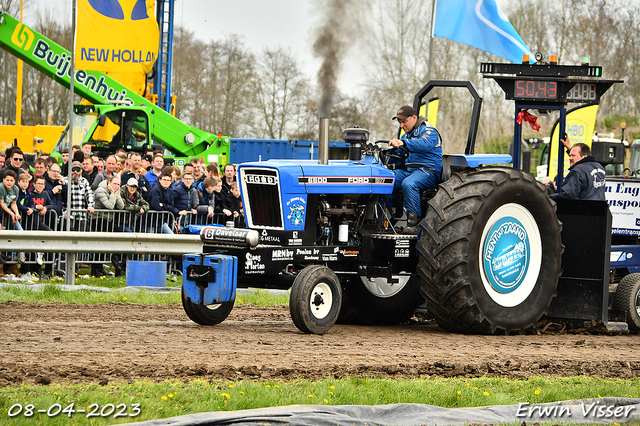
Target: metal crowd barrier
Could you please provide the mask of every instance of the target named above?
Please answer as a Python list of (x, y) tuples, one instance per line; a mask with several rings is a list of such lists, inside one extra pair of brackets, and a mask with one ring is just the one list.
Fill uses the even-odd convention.
[[(74, 230), (100, 233), (125, 232), (156, 234), (164, 233), (162, 224), (166, 224), (166, 232), (176, 233), (174, 216), (171, 212), (163, 211), (149, 211), (143, 214), (120, 210), (95, 210), (90, 214), (83, 210), (77, 210), (71, 209), (71, 229)], [(124, 266), (128, 260), (141, 261), (167, 261), (167, 274), (182, 274), (181, 257), (176, 255), (170, 256), (158, 254), (143, 254), (113, 255), (109, 252), (103, 253), (79, 253), (75, 261), (82, 265), (118, 263)], [(58, 267), (63, 271), (66, 265), (65, 254), (60, 254)], [(64, 211), (61, 220), (64, 225), (66, 211)], [(104, 251), (108, 251), (107, 246)]]
[[(21, 224), (24, 230), (44, 230), (39, 224), (44, 224), (54, 232), (66, 230), (66, 214), (71, 213), (70, 227), (72, 231), (103, 233), (132, 232), (146, 234), (177, 233), (176, 220), (171, 212), (149, 211), (143, 214), (137, 214), (122, 210), (96, 210), (92, 213), (78, 209), (64, 210), (62, 215), (58, 216), (55, 211), (51, 210), (44, 216), (36, 217), (35, 213), (22, 219)], [(87, 265), (108, 264), (112, 262), (114, 255), (119, 264), (125, 263), (129, 260), (162, 261), (167, 261), (167, 274), (181, 274), (181, 256), (177, 255), (153, 254), (133, 254), (113, 255), (109, 249), (108, 242), (102, 241), (105, 245), (102, 253), (78, 253), (76, 262)], [(66, 263), (66, 253), (44, 253), (43, 260), (45, 265), (50, 265), (49, 269), (62, 273), (65, 269)], [(37, 252), (25, 252), (26, 260), (22, 264), (37, 264)], [(10, 223), (11, 218), (7, 215), (1, 215), (0, 222), (4, 229), (15, 229)], [(5, 256), (9, 257), (12, 263), (18, 263), (18, 252), (4, 252)]]
[[(96, 210), (92, 213), (88, 213), (86, 209), (64, 210), (60, 216), (53, 210), (49, 210), (43, 217), (36, 213), (22, 218), (21, 225), (25, 231), (38, 230), (45, 230), (42, 225), (46, 226), (53, 232), (66, 231), (66, 215), (70, 214), (71, 218), (70, 223), (71, 231), (102, 233), (133, 232), (141, 234), (188, 233), (188, 225), (226, 224), (231, 218), (223, 214), (216, 214), (212, 217), (202, 214), (195, 214), (189, 213), (176, 219), (171, 212), (149, 211), (143, 214), (138, 214), (122, 210)], [(107, 241), (95, 242), (105, 244), (101, 253), (89, 253), (85, 252), (77, 254), (76, 263), (88, 265), (110, 264), (114, 259), (121, 264), (131, 260), (156, 261), (167, 261), (167, 274), (180, 274), (182, 270), (180, 255), (155, 254), (130, 254), (114, 255), (110, 249)], [(43, 255), (43, 264), (49, 266), (45, 269), (61, 273), (66, 269), (66, 253), (54, 253), (48, 252)], [(37, 264), (37, 252), (25, 252), (25, 258), (24, 264), (33, 265)], [(10, 217), (3, 214), (0, 219), (3, 229), (15, 229), (10, 223)], [(12, 263), (18, 263), (18, 252), (5, 252), (4, 255), (9, 258)], [(235, 227), (244, 227), (243, 217), (232, 219)]]
[[(44, 216), (35, 211), (30, 215), (22, 215), (20, 222), (23, 230), (46, 230), (47, 226), (52, 231), (57, 231), (59, 222), (56, 210), (47, 210)], [(15, 227), (11, 222), (11, 218), (3, 213), (0, 217), (0, 222), (2, 229), (7, 230), (15, 229)], [(37, 252), (24, 252), (25, 258), (24, 264), (34, 265), (37, 264)], [(44, 254), (42, 260), (44, 265), (52, 265), (56, 263), (57, 259), (55, 255), (49, 254)], [(18, 263), (18, 252), (3, 252), (2, 255), (13, 263)]]

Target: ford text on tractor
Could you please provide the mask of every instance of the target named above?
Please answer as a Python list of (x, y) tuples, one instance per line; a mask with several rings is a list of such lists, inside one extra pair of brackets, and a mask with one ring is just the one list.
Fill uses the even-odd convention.
[[(474, 148), (482, 100), (469, 81), (430, 81), (416, 94), (413, 105), (416, 110), (433, 87), (466, 88), (473, 98), (471, 123), (464, 154), (443, 156), (443, 180), (437, 189), (424, 193), (425, 213), (418, 236), (399, 233), (392, 200), (394, 177), (390, 159), (398, 156), (395, 150), (384, 150), (368, 141), (368, 131), (356, 128), (344, 130), (343, 137), (351, 146), (348, 160), (328, 161), (325, 148), (319, 150), (319, 161), (270, 161), (240, 164), (238, 176), (248, 229), (233, 229), (210, 226), (202, 228), (203, 254), (184, 255), (182, 301), (187, 316), (200, 325), (214, 325), (223, 322), (233, 308), (236, 286), (291, 289), (290, 312), (294, 323), (301, 332), (324, 334), (337, 322), (359, 324), (394, 324), (406, 319), (426, 300), (428, 310), (444, 330), (466, 333), (522, 333), (550, 311), (558, 312), (553, 299), (577, 298), (563, 310), (571, 319), (600, 321), (609, 325), (607, 314), (608, 294), (603, 280), (608, 274), (595, 263), (589, 269), (593, 276), (571, 275), (567, 289), (562, 280), (563, 240), (580, 237), (585, 231), (564, 228), (556, 215), (556, 204), (548, 198), (545, 187), (530, 174), (515, 167), (499, 166), (512, 161), (509, 155), (475, 155)], [(554, 102), (562, 107), (567, 91), (584, 77), (573, 68), (551, 64), (542, 68), (556, 71), (555, 78), (540, 74), (539, 65), (515, 65), (514, 73), (555, 88)], [(569, 201), (567, 210), (599, 224), (605, 215), (600, 207), (575, 209)], [(320, 119), (320, 145), (326, 146), (329, 119)], [(577, 287), (585, 283), (601, 291), (581, 296)], [(483, 64), (497, 80), (503, 72), (490, 68), (503, 64)], [(592, 225), (594, 235), (607, 236), (607, 230), (600, 232)], [(514, 77), (511, 84), (517, 88), (520, 80)], [(600, 315), (593, 314), (596, 304)]]

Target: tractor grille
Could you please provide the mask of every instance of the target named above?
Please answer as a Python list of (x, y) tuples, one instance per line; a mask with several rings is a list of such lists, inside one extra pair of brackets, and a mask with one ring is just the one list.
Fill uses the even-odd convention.
[(280, 185), (278, 171), (274, 169), (256, 168), (240, 168), (240, 175), (244, 197), (244, 201), (248, 205), (244, 207), (247, 214), (247, 223), (249, 227), (260, 227), (283, 228), (281, 199), (280, 194)]

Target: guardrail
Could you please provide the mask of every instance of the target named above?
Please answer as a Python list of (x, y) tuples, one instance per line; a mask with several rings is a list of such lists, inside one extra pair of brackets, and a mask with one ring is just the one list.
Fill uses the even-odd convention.
[[(43, 216), (34, 213), (30, 216), (25, 216), (22, 221), (23, 231), (10, 230), (12, 227), (8, 216), (0, 214), (0, 222), (4, 228), (0, 233), (0, 252), (9, 263), (19, 263), (26, 266), (27, 271), (42, 273), (37, 263), (44, 263), (44, 274), (60, 273), (68, 268), (66, 260), (75, 268), (75, 262), (91, 266), (92, 274), (103, 272), (102, 265), (112, 263), (117, 274), (120, 267), (124, 271), (126, 262), (130, 260), (159, 261), (166, 261), (168, 274), (181, 273), (181, 255), (187, 253), (202, 253), (202, 244), (198, 235), (184, 234), (174, 234), (186, 224), (206, 224), (217, 223), (227, 219), (220, 214), (210, 218), (205, 215), (196, 215), (190, 214), (176, 218), (169, 212), (150, 211), (141, 215), (122, 210), (95, 210), (91, 215), (84, 209), (69, 211), (74, 218), (71, 222), (71, 232), (63, 231), (64, 227), (63, 218), (67, 211), (60, 217), (51, 209)], [(22, 252), (25, 256), (22, 262), (17, 261)], [(242, 223), (239, 217), (237, 227)], [(36, 253), (48, 253), (43, 256)]]
[(121, 232), (110, 233), (75, 231), (60, 231), (56, 232), (46, 231), (19, 231), (5, 230), (0, 232), (0, 252), (45, 252), (68, 253), (104, 253), (180, 255), (186, 253), (202, 252), (202, 243), (199, 235), (171, 234), (156, 234)]

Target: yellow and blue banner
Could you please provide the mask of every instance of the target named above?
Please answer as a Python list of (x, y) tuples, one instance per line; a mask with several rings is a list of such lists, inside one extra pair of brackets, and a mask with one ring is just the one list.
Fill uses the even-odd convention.
[[(437, 117), (439, 106), (439, 98), (436, 97), (429, 100), (428, 107), (429, 105), (427, 120), (433, 127), (437, 127)], [(426, 103), (420, 106), (419, 115), (425, 116), (426, 108)]]
[(152, 68), (158, 54), (159, 38), (159, 28), (155, 16), (155, 0), (77, 0), (76, 69), (81, 70), (102, 71), (139, 93), (145, 90), (146, 75)]
[[(575, 143), (584, 143), (591, 147), (595, 128), (595, 123), (599, 105), (584, 105), (574, 108), (567, 112), (565, 120), (566, 122), (566, 134), (572, 147)], [(557, 121), (553, 128), (550, 140), (550, 159), (549, 163), (548, 176), (553, 179), (557, 176), (558, 162), (559, 126)], [(569, 160), (568, 155), (564, 155), (564, 175), (568, 174)]]
[(437, 2), (433, 35), (439, 37), (448, 39), (475, 47), (506, 59), (514, 63), (521, 63), (523, 55), (533, 55), (501, 9), (494, 0), (441, 0)]

